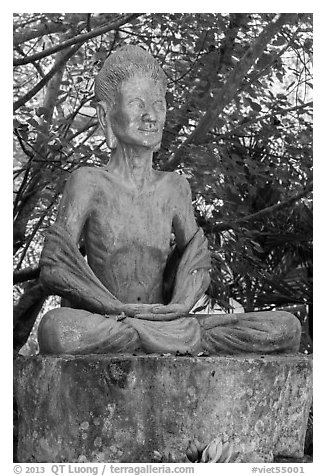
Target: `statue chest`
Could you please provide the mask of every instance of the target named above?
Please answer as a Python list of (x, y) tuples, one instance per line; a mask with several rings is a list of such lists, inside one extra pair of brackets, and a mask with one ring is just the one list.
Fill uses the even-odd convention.
[(100, 197), (97, 204), (90, 215), (85, 228), (85, 238), (88, 262), (95, 273), (106, 287), (123, 302), (162, 302), (162, 280), (167, 257), (170, 251), (170, 243), (173, 213), (168, 200), (153, 194), (141, 195), (136, 197), (120, 195), (108, 197), (104, 196)]
[(164, 251), (168, 249), (170, 240), (172, 226), (173, 210), (169, 197), (160, 195), (153, 193), (148, 193), (140, 195), (122, 194), (121, 192), (118, 194), (111, 193), (107, 195), (100, 195), (91, 213), (86, 226), (87, 231), (87, 235), (92, 236), (95, 241), (100, 241), (102, 245), (108, 252), (123, 247), (128, 247), (128, 244), (137, 242), (141, 245), (160, 249)]

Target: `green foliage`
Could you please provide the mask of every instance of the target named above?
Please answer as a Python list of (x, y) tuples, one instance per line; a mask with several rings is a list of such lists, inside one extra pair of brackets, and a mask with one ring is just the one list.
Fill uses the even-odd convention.
[[(169, 78), (167, 120), (161, 150), (155, 154), (154, 167), (164, 170), (176, 170), (190, 179), (197, 219), (208, 237), (213, 259), (212, 282), (209, 293), (212, 300), (229, 311), (231, 297), (240, 302), (247, 311), (291, 304), (312, 304), (312, 102), (311, 97), (312, 19), (310, 14), (193, 14), (70, 14), (15, 14), (14, 19), (14, 99), (16, 109), (14, 125), (14, 261), (16, 273), (25, 268), (37, 266), (45, 229), (53, 222), (65, 181), (73, 170), (84, 165), (101, 166), (107, 162), (108, 154), (104, 139), (99, 130), (94, 108), (93, 79), (108, 54), (124, 43), (138, 44), (151, 52), (159, 61)], [(17, 321), (23, 320), (31, 308), (20, 306)], [(25, 292), (19, 284), (16, 288), (16, 300)], [(53, 47), (69, 45), (52, 53)]]

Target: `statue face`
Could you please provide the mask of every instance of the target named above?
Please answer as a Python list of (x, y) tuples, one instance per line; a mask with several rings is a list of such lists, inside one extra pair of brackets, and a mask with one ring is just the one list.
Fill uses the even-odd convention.
[(164, 90), (160, 82), (148, 77), (138, 75), (128, 80), (123, 81), (117, 95), (115, 104), (110, 114), (110, 119), (112, 130), (118, 141), (123, 144), (142, 146), (151, 149), (155, 149), (161, 142), (166, 113), (166, 104)]

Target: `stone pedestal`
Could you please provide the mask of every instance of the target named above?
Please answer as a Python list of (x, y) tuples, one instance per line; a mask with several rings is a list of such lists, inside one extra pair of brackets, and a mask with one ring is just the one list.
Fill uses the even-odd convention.
[(312, 359), (303, 355), (273, 356), (250, 355), (211, 357), (137, 356), (113, 356), (101, 355), (75, 356), (65, 355), (60, 357), (38, 356), (30, 358), (18, 357), (15, 367), (15, 387), (19, 413), (19, 429), (18, 460), (22, 462), (154, 462), (154, 450), (164, 455), (167, 462), (187, 462), (185, 453), (189, 440), (196, 438), (206, 445), (217, 436), (234, 441), (236, 450), (242, 453), (258, 453), (264, 461), (272, 461), (274, 456), (302, 457), (307, 420), (312, 398)]

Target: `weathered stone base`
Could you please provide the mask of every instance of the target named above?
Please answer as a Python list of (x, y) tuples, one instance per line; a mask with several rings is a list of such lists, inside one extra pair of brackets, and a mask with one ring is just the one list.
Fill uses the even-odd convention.
[(19, 431), (18, 458), (20, 462), (151, 462), (155, 460), (153, 451), (158, 451), (172, 462), (187, 462), (185, 453), (189, 440), (197, 439), (206, 444), (219, 435), (224, 439), (233, 439), (237, 450), (243, 453), (257, 453), (266, 461), (272, 461), (274, 456), (302, 457), (307, 420), (312, 398), (312, 359), (303, 355), (273, 356), (256, 355), (211, 357), (137, 356), (123, 356), (113, 357), (105, 355), (73, 356), (58, 357), (18, 357), (15, 368), (15, 384), (19, 413)]

